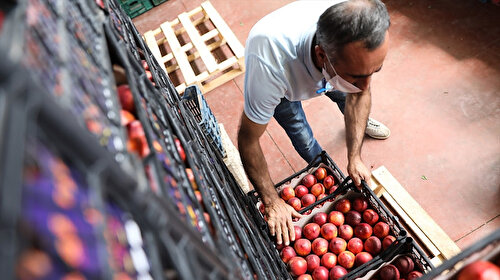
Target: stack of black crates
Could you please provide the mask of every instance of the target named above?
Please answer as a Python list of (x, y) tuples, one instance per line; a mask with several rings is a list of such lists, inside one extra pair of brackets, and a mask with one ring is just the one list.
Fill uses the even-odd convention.
[[(129, 18), (116, 0), (22, 0), (1, 2), (0, 7), (0, 124), (0, 274), (5, 279), (57, 279), (67, 277), (94, 279), (237, 279), (280, 279), (290, 277), (263, 228), (264, 223), (224, 164), (220, 150), (209, 140), (165, 73), (161, 69)], [(133, 99), (133, 120), (126, 121), (118, 91), (125, 84)], [(131, 130), (142, 132), (142, 138), (131, 139)], [(129, 127), (132, 122), (141, 128), (136, 130)]]

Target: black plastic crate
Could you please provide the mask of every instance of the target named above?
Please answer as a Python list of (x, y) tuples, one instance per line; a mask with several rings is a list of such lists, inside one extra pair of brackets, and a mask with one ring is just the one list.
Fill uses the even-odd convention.
[(500, 229), (498, 229), (487, 236), (471, 245), (450, 259), (445, 261), (440, 265), (426, 274), (421, 279), (428, 280), (433, 279), (440, 280), (455, 279), (462, 269), (468, 265), (476, 261), (487, 261), (491, 262), (497, 266), (500, 266)]

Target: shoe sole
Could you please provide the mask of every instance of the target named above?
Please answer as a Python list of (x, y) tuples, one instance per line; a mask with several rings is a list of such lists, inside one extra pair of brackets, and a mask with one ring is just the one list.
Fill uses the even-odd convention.
[(377, 136), (373, 136), (365, 133), (366, 135), (372, 138), (379, 140), (384, 140), (388, 138), (389, 138), (389, 137), (391, 134), (390, 130), (389, 133), (387, 136), (379, 136), (381, 137)]

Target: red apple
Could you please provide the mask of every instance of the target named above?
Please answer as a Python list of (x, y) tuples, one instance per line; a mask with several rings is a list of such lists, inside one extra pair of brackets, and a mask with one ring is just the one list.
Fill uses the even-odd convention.
[(349, 269), (353, 267), (355, 262), (355, 256), (352, 252), (348, 251), (343, 251), (338, 255), (337, 260), (338, 264), (347, 269)]
[(372, 226), (378, 221), (379, 217), (378, 213), (376, 212), (372, 209), (368, 209), (364, 211), (362, 217), (363, 215), (363, 220), (367, 223)]
[(321, 194), (324, 194), (325, 192), (325, 188), (322, 183), (317, 183), (313, 185), (310, 190), (311, 194), (312, 194), (317, 197)]
[(338, 201), (337, 201), (335, 205), (335, 210), (339, 211), (345, 214), (346, 213), (351, 210), (351, 204), (349, 200), (347, 199), (342, 199)]
[(329, 276), (329, 271), (327, 268), (320, 266), (313, 271), (312, 276), (313, 280), (328, 280)]
[(299, 226), (294, 226), (295, 234), (295, 240), (297, 240), (301, 238), (302, 238), (302, 228)]
[(280, 253), (280, 256), (282, 260), (285, 264), (292, 258), (296, 256), (296, 253), (293, 247), (289, 246), (287, 246), (283, 248)]
[(354, 233), (353, 234), (353, 229), (350, 225), (344, 224), (338, 228), (338, 236), (342, 238), (347, 241), (351, 239), (352, 238)]
[(316, 197), (312, 194), (308, 193), (309, 194), (305, 194), (301, 199), (301, 202), (303, 207), (306, 207), (312, 204), (316, 201)]
[(305, 258), (307, 263), (307, 271), (310, 272), (314, 271), (314, 269), (318, 268), (320, 265), (320, 259), (317, 255), (313, 254), (310, 254)]
[(338, 187), (338, 185), (333, 185), (335, 186), (330, 187), (330, 189), (328, 189), (328, 194), (331, 194), (335, 192), (335, 191)]
[(311, 246), (312, 248), (312, 252), (318, 256), (321, 256), (328, 252), (329, 243), (326, 239), (319, 237), (313, 241)]
[(371, 236), (372, 234), (372, 228), (369, 224), (365, 223), (359, 223), (354, 229), (354, 235), (359, 238), (363, 240), (365, 240)]
[(317, 213), (313, 216), (312, 221), (320, 226), (323, 226), (327, 221), (327, 214), (323, 212), (318, 212), (320, 213)]
[(322, 225), (320, 230), (321, 236), (327, 240), (331, 240), (336, 237), (337, 237), (337, 228), (334, 224), (330, 223), (324, 223), (326, 224)]
[(345, 223), (350, 225), (353, 227), (357, 226), (360, 222), (361, 223), (362, 218), (361, 213), (354, 210), (349, 210), (345, 215)]
[(336, 265), (337, 261), (337, 257), (335, 254), (328, 252), (329, 253), (325, 253), (321, 258), (321, 265), (329, 269), (333, 268)]
[(352, 208), (356, 211), (360, 213), (361, 213), (367, 209), (368, 207), (368, 201), (366, 198), (362, 197), (357, 197), (359, 198), (355, 198), (352, 203)]
[(385, 280), (399, 280), (400, 275), (398, 270), (394, 265), (390, 264), (389, 265), (383, 266), (377, 273), (380, 279)]
[(297, 279), (298, 280), (313, 280), (312, 276), (308, 274), (304, 274), (300, 275)]
[(360, 266), (365, 263), (371, 261), (373, 258), (371, 254), (363, 251), (357, 254), (355, 260), (355, 264), (356, 266)]
[(306, 194), (310, 192), (309, 191), (308, 188), (303, 185), (299, 185), (297, 186), (296, 186), (294, 191), (296, 196), (296, 197), (301, 198)]
[(307, 188), (311, 188), (317, 181), (313, 174), (308, 174), (302, 178), (302, 185), (306, 186)]
[(473, 280), (471, 279), (478, 280), (495, 280), (500, 279), (500, 268), (494, 264), (488, 261), (480, 260), (469, 264), (460, 270), (458, 274), (457, 280)]
[[(407, 280), (415, 280), (423, 276), (423, 274), (421, 272), (417, 271), (413, 271), (408, 274)], [(470, 278), (471, 280), (474, 279), (478, 279), (476, 278)]]
[(406, 277), (408, 273), (414, 270), (414, 263), (410, 256), (403, 255), (405, 256), (400, 256), (393, 261), (392, 264), (399, 270), (400, 274), (402, 277)]
[(346, 250), (347, 244), (347, 243), (344, 239), (337, 237), (335, 237), (330, 241), (329, 248), (331, 252), (337, 255)]
[(301, 201), (300, 199), (296, 197), (293, 197), (291, 198), (286, 202), (291, 206), (297, 211), (299, 211), (300, 210), (302, 206)]
[(333, 176), (331, 175), (329, 175), (324, 178), (323, 183), (324, 187), (328, 190), (335, 184), (335, 180)]
[(374, 256), (381, 252), (382, 247), (380, 239), (374, 236), (370, 236), (369, 238), (365, 240), (364, 245), (364, 250)]
[(347, 248), (347, 250), (351, 251), (352, 253), (356, 254), (360, 253), (363, 249), (364, 248), (364, 244), (362, 240), (356, 237), (354, 237), (348, 241)]
[(318, 224), (314, 223), (308, 223), (303, 227), (302, 232), (303, 236), (311, 241), (317, 238), (320, 234), (320, 227)]
[(307, 256), (311, 251), (311, 242), (307, 239), (302, 238), (297, 240), (294, 243), (294, 248), (297, 254), (301, 256)]
[(344, 216), (341, 212), (337, 211), (331, 211), (328, 215), (328, 217), (327, 221), (337, 226), (344, 224)]
[(387, 223), (383, 222), (377, 222), (373, 227), (373, 235), (374, 235), (381, 239), (385, 238), (389, 233), (390, 229), (389, 225)]
[(294, 257), (288, 261), (288, 267), (292, 275), (296, 277), (306, 273), (307, 269), (307, 263), (305, 259), (301, 257)]
[(387, 249), (395, 240), (396, 242), (396, 238), (394, 236), (390, 235), (389, 235), (385, 237), (382, 242), (382, 246), (383, 250)]
[(287, 201), (292, 198), (295, 197), (295, 192), (293, 188), (291, 187), (286, 187), (281, 190), (280, 195), (283, 200)]
[(346, 275), (347, 275), (348, 272), (347, 271), (345, 268), (339, 265), (335, 265), (330, 271), (330, 272), (329, 276), (331, 280), (336, 280), (341, 278)]
[(325, 168), (321, 167), (319, 167), (314, 173), (314, 174), (317, 179), (318, 180), (322, 180), (327, 176), (327, 172)]
[(132, 113), (134, 112), (135, 108), (133, 96), (128, 85), (124, 84), (125, 85), (119, 85), (117, 89), (119, 100), (121, 104), (123, 109)]

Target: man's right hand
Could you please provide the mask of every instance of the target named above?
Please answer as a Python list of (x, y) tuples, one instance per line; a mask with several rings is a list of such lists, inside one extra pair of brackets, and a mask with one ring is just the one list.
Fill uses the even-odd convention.
[(284, 243), (287, 247), (290, 243), (290, 241), (295, 241), (295, 233), (294, 226), (292, 222), (292, 218), (300, 218), (303, 216), (280, 198), (276, 198), (269, 203), (265, 204), (265, 213), (267, 217), (267, 220), (271, 235), (276, 237), (278, 245)]

